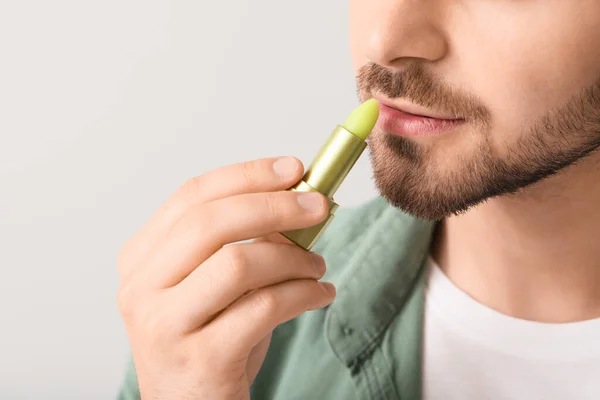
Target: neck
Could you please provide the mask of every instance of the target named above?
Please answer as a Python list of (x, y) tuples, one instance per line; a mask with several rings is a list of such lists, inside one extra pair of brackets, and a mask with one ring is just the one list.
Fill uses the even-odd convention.
[(464, 214), (446, 219), (440, 224), (433, 254), (442, 269), (455, 284), (476, 300), (502, 313), (518, 318), (542, 322), (559, 323), (587, 320), (600, 317), (600, 158), (596, 154), (558, 174), (516, 194), (495, 198), (472, 209)]

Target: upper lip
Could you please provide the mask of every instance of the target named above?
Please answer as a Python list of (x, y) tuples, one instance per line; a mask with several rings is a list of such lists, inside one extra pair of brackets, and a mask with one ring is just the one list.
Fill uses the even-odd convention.
[(398, 99), (392, 102), (391, 100), (380, 96), (375, 96), (376, 100), (377, 100), (382, 104), (400, 111), (410, 114), (426, 117), (438, 119), (452, 120), (456, 120), (461, 119), (455, 116), (451, 115), (433, 111), (425, 107), (412, 103), (405, 99)]

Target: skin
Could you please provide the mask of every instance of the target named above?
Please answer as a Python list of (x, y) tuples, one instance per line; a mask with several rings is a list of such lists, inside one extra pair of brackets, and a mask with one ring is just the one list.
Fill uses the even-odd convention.
[[(360, 97), (364, 100), (379, 92), (393, 101), (409, 101), (445, 115), (463, 117), (465, 122), (445, 136), (402, 138), (377, 130), (369, 138), (377, 188), (391, 203), (419, 217), (440, 221), (434, 252), (437, 262), (456, 285), (480, 302), (503, 313), (520, 318), (546, 322), (570, 322), (600, 317), (600, 247), (596, 243), (600, 214), (600, 157), (597, 150), (600, 140), (600, 3), (593, 0), (567, 2), (559, 0), (518, 2), (501, 0), (445, 2), (440, 1), (350, 0), (350, 40)], [(389, 80), (404, 81), (404, 87), (392, 91)]]
[[(463, 118), (465, 123), (446, 136), (400, 140), (377, 130), (369, 137), (375, 179), (380, 192), (394, 204), (414, 214), (441, 221), (433, 254), (454, 283), (479, 301), (509, 315), (545, 322), (576, 321), (600, 316), (600, 296), (595, 289), (600, 282), (600, 247), (595, 242), (600, 221), (600, 171), (597, 80), (600, 70), (600, 4), (595, 0), (569, 2), (562, 0), (472, 0), (454, 1), (350, 0), (350, 40), (360, 95), (364, 100), (376, 91)], [(249, 387), (263, 363), (273, 328), (309, 310), (323, 307), (334, 301), (335, 287), (317, 282), (326, 271), (322, 257), (299, 249), (276, 233), (315, 225), (327, 216), (327, 200), (318, 194), (309, 199), (285, 190), (302, 177), (304, 167), (293, 157), (282, 164), (276, 159), (262, 159), (221, 168), (185, 182), (120, 250), (118, 304), (129, 336), (142, 399), (249, 399)]]

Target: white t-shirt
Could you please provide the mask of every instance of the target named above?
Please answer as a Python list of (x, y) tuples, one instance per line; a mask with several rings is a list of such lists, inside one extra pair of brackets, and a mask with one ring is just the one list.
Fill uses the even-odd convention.
[(438, 266), (430, 258), (427, 278), (423, 359), (423, 399), (428, 400), (484, 400), (488, 399), (565, 400), (600, 400), (600, 319), (569, 324), (551, 324), (531, 322), (510, 317), (497, 312), (477, 302), (455, 286)]

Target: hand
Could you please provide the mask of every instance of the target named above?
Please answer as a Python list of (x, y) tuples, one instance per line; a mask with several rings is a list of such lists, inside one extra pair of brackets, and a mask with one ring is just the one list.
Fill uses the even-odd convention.
[(304, 250), (283, 238), (278, 232), (315, 226), (328, 215), (328, 201), (318, 193), (299, 193), (285, 190), (302, 178), (303, 165), (295, 158), (257, 160), (218, 169), (186, 182), (159, 209), (146, 225), (124, 245), (119, 254), (119, 285), (118, 302), (130, 342), (142, 399), (249, 399), (249, 385), (255, 378), (264, 360), (274, 327), (307, 311), (324, 307), (334, 301), (335, 289), (331, 284), (317, 282), (326, 272), (322, 256)]

